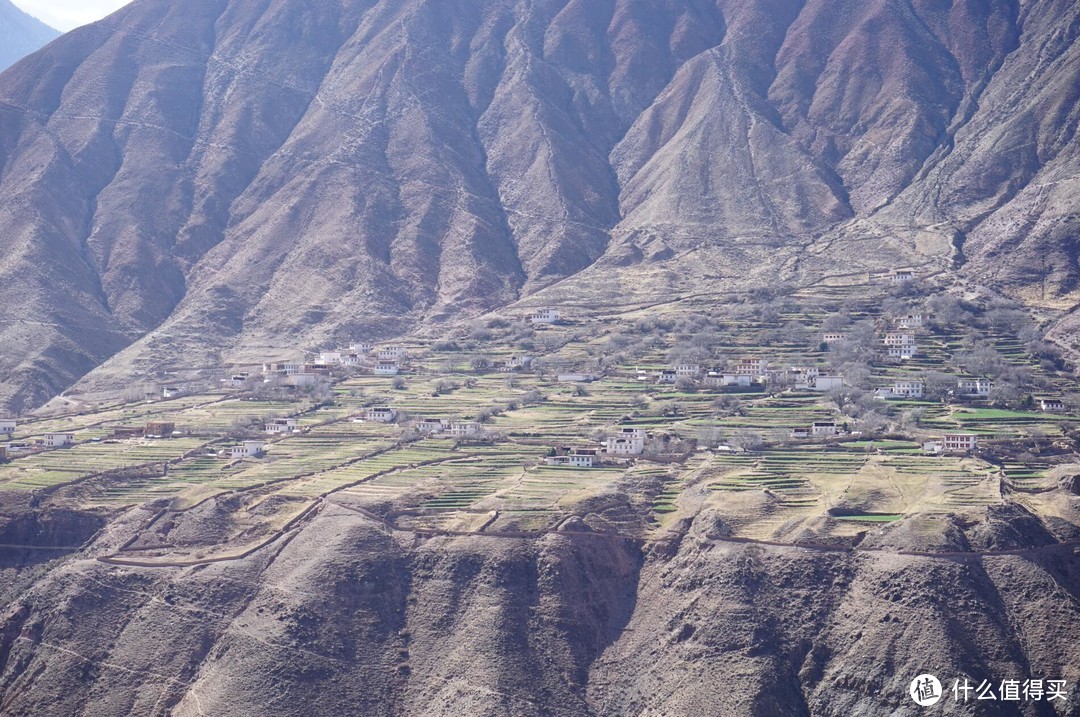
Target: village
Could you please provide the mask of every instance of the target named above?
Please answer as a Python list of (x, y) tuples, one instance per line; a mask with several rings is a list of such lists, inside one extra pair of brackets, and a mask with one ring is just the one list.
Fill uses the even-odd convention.
[[(1000, 499), (1003, 484), (1025, 489), (1053, 478), (1054, 466), (1072, 462), (1078, 404), (1071, 375), (1038, 334), (1037, 323), (1016, 309), (943, 296), (903, 269), (865, 284), (748, 305), (741, 315), (714, 322), (695, 309), (667, 317), (592, 315), (569, 306), (542, 306), (464, 326), (452, 335), (279, 351), (259, 364), (224, 366), (218, 375), (145, 387), (139, 400), (92, 407), (73, 415), (0, 420), (0, 489), (69, 491), (98, 506), (165, 498), (182, 507), (231, 491), (286, 495), (297, 510), (308, 499), (349, 491), (416, 524), (473, 527), (482, 515), (519, 529), (557, 525), (579, 502), (622, 486), (639, 486), (650, 506), (645, 525), (662, 525), (691, 485), (765, 502), (754, 535), (784, 516), (832, 515), (841, 534), (854, 522), (898, 520), (913, 511), (966, 509)], [(914, 503), (906, 490), (882, 500), (882, 475), (936, 479), (935, 489)], [(956, 327), (972, 320), (983, 327), (963, 337)]]

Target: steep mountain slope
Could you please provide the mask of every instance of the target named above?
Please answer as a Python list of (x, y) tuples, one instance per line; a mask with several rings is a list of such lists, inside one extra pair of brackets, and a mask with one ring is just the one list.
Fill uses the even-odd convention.
[[(525, 2), (345, 0), (212, 0), (189, 7), (159, 0), (139, 0), (106, 22), (77, 30), (0, 78), (0, 206), (1, 404), (16, 410), (40, 404), (112, 356), (103, 377), (218, 365), (223, 355), (367, 333), (390, 336), (420, 322), (500, 306), (590, 267), (603, 266), (609, 279), (641, 261), (672, 260), (671, 271), (693, 270), (703, 251), (770, 268), (780, 246), (790, 255), (823, 237), (860, 242), (932, 232), (956, 244), (975, 278), (991, 278), (1033, 300), (1068, 308), (1075, 301), (1076, 42), (1079, 8), (1063, 0), (979, 1), (671, 0), (648, 8), (630, 0)], [(913, 243), (905, 253), (858, 252), (886, 267), (917, 258)]]
[(5, 70), (19, 60), (37, 50), (59, 36), (59, 32), (24, 12), (7, 0), (0, 0), (0, 71)]
[[(851, 715), (918, 714), (907, 696), (907, 682), (933, 665), (950, 684), (953, 676), (981, 679), (1032, 674), (1075, 679), (1080, 667), (1077, 650), (1080, 578), (1074, 553), (1062, 546), (1032, 546), (1015, 555), (918, 557), (879, 552), (849, 553), (731, 544), (716, 539), (715, 516), (705, 512), (668, 540), (650, 544), (603, 534), (562, 533), (531, 540), (488, 536), (426, 538), (394, 532), (342, 506), (327, 506), (297, 531), (246, 558), (196, 567), (116, 567), (92, 559), (151, 513), (139, 509), (116, 523), (79, 556), (60, 562), (0, 615), (0, 710), (6, 715), (74, 714), (205, 715), (542, 715), (581, 716), (714, 714), (733, 715)], [(1063, 714), (1041, 703), (1029, 709), (1006, 703), (995, 714)], [(973, 714), (948, 697), (942, 714)]]

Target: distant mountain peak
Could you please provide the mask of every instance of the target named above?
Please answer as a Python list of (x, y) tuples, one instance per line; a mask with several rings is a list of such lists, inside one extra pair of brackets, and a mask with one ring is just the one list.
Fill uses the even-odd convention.
[(60, 35), (61, 33), (20, 9), (8, 0), (0, 0), (0, 71), (5, 70), (19, 60), (44, 46)]

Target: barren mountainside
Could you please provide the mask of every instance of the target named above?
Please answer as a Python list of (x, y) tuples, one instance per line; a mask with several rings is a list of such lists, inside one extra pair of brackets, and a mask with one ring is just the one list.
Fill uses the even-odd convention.
[[(966, 674), (981, 679), (1010, 674), (1077, 675), (1077, 560), (1038, 520), (991, 514), (965, 531), (946, 520), (918, 519), (904, 528), (957, 553), (925, 558), (897, 555), (886, 539), (872, 538), (856, 553), (724, 543), (724, 525), (708, 510), (650, 545), (581, 527), (537, 538), (487, 536), (423, 538), (385, 529), (340, 500), (327, 505), (296, 534), (244, 559), (190, 567), (126, 568), (93, 560), (127, 539), (151, 511), (134, 509), (97, 535), (77, 559), (54, 561), (31, 589), (1, 595), (10, 606), (0, 617), (0, 707), (5, 715), (129, 714), (138, 715), (542, 715), (577, 716), (656, 715), (923, 715), (906, 697), (906, 681), (931, 665), (945, 674)], [(942, 714), (1069, 715), (1041, 702), (982, 713), (948, 701)], [(35, 565), (33, 551), (8, 553), (3, 567)], [(204, 530), (225, 502), (203, 511)], [(928, 546), (894, 534), (907, 548)], [(31, 534), (8, 531), (8, 539), (28, 540)], [(998, 555), (976, 556), (967, 550), (995, 550)]]
[(884, 269), (900, 263), (945, 262), (1033, 302), (1069, 309), (1076, 298), (1076, 196), (1080, 7), (1067, 0), (869, 0), (492, 1), (248, 0), (139, 0), (106, 21), (79, 29), (0, 76), (0, 405), (17, 410), (38, 406), (111, 358), (102, 375), (146, 375), (157, 369), (207, 368), (238, 352), (360, 335), (388, 336), (421, 323), (498, 307), (577, 275), (592, 292), (653, 264), (676, 276), (714, 265), (734, 285), (782, 275), (796, 283), (848, 268), (838, 258)]

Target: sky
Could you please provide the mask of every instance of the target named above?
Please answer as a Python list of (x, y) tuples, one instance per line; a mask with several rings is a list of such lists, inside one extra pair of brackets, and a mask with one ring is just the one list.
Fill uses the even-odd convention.
[(58, 30), (66, 31), (102, 18), (130, 2), (130, 0), (10, 0), (17, 6)]

